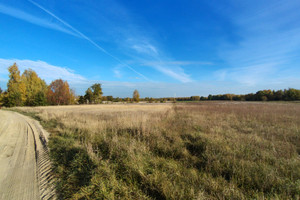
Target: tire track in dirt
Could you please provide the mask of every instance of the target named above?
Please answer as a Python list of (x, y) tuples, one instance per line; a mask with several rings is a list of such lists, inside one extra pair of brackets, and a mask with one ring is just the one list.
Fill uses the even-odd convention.
[(41, 199), (56, 199), (54, 180), (52, 175), (51, 164), (49, 158), (49, 151), (47, 147), (48, 133), (44, 131), (38, 122), (30, 118), (14, 112), (6, 111), (0, 111), (0, 200), (5, 200), (9, 199), (13, 200), (18, 199), (30, 200)]

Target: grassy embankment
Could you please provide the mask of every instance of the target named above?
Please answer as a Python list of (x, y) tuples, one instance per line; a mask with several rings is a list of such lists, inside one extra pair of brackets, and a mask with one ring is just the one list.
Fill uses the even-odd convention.
[(300, 198), (300, 104), (236, 103), (211, 102), (207, 103), (167, 105), (109, 105), (18, 108), (24, 112), (30, 113), (35, 112), (42, 122), (52, 133), (49, 144), (56, 174), (60, 180), (57, 187), (61, 197), (73, 199), (243, 199), (253, 198), (260, 199), (266, 198), (295, 199)]

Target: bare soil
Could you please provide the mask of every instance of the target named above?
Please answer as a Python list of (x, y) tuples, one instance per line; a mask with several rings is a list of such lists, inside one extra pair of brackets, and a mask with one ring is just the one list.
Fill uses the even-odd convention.
[(0, 200), (14, 200), (21, 199), (25, 200), (46, 199), (56, 199), (56, 198), (51, 169), (51, 163), (50, 163), (47, 145), (48, 133), (44, 131), (38, 122), (30, 118), (14, 112), (0, 110)]

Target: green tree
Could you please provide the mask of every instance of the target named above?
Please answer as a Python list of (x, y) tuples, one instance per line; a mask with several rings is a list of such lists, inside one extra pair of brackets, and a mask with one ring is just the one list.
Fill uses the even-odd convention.
[(120, 102), (120, 98), (118, 97), (117, 97), (112, 100), (115, 102)]
[(93, 99), (94, 103), (101, 103), (102, 94), (103, 94), (101, 86), (101, 84), (97, 83), (96, 83), (91, 86), (91, 87), (93, 94)]
[(138, 90), (134, 90), (133, 94), (133, 98), (134, 102), (139, 102), (140, 96)]
[(88, 88), (85, 93), (84, 97), (85, 101), (87, 104), (91, 104), (92, 103), (93, 93), (91, 89), (92, 88)]
[(47, 100), (46, 95), (44, 91), (38, 91), (35, 95), (34, 97), (34, 101), (32, 105), (35, 106), (40, 106), (47, 105)]
[(113, 101), (113, 96), (107, 96), (107, 101)]
[(84, 96), (79, 96), (78, 103), (80, 104), (84, 104), (86, 102), (84, 98)]
[(289, 90), (285, 90), (286, 101), (287, 100), (291, 101), (296, 100), (300, 100), (300, 90), (299, 90), (292, 88), (287, 89)]
[(283, 100), (284, 96), (284, 92), (282, 90), (278, 90), (273, 92), (274, 96), (274, 98), (272, 99), (279, 101), (279, 100)]
[(152, 97), (149, 98), (149, 103), (152, 103), (156, 100)]
[(86, 93), (84, 97), (87, 102), (90, 103), (97, 103), (95, 104), (101, 103), (102, 99), (102, 94), (103, 94), (102, 90), (101, 85), (102, 84), (96, 83), (94, 84), (86, 90)]
[(107, 96), (102, 96), (102, 101), (107, 101)]

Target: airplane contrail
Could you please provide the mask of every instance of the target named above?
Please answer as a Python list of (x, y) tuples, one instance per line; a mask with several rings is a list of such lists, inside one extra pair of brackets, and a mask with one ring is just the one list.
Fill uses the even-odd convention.
[(111, 57), (115, 60), (119, 62), (119, 63), (123, 65), (145, 79), (146, 80), (151, 81), (147, 77), (142, 74), (138, 72), (130, 66), (122, 61), (118, 58), (108, 52), (103, 48), (96, 43), (91, 39), (81, 32), (54, 14), (37, 3), (31, 0), (28, 0), (29, 2), (42, 10), (59, 21), (67, 27), (69, 28), (80, 36), (88, 41), (97, 48), (106, 54)]

